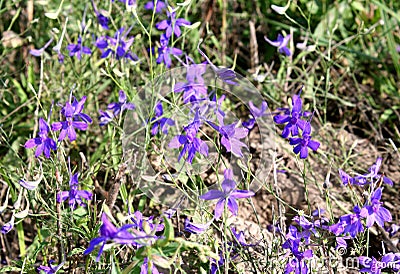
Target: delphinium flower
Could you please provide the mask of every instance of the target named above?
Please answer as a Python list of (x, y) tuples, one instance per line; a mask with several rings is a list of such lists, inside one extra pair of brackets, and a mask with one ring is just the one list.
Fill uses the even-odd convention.
[[(291, 253), (294, 257), (290, 258), (286, 264), (285, 273), (292, 273), (293, 271), (296, 273), (308, 273), (308, 268), (306, 260), (313, 257), (313, 253), (311, 249), (306, 249), (306, 246), (303, 247), (304, 243), (309, 243), (309, 238), (305, 238), (305, 242), (302, 241), (304, 234), (299, 233), (296, 227), (290, 225), (288, 234), (286, 236), (286, 241), (281, 245), (285, 249), (289, 249)], [(305, 251), (300, 251), (301, 247)], [(290, 253), (286, 254), (290, 256)]]
[(221, 144), (225, 147), (228, 152), (232, 152), (236, 157), (243, 157), (243, 152), (242, 154), (241, 148), (243, 147), (247, 148), (246, 144), (239, 140), (245, 138), (248, 134), (248, 129), (240, 127), (236, 127), (240, 124), (238, 122), (227, 125), (222, 124), (218, 126), (213, 123), (209, 121), (209, 124), (222, 135), (221, 140)]
[(382, 194), (382, 187), (381, 189), (380, 187), (375, 190), (371, 196), (370, 200), (370, 204), (363, 207), (360, 212), (360, 216), (365, 217), (366, 219), (366, 225), (367, 227), (371, 227), (375, 222), (381, 227), (383, 227), (385, 221), (388, 222), (392, 220), (392, 217), (390, 211), (382, 206), (383, 203), (380, 201)]
[(162, 21), (156, 24), (156, 28), (160, 30), (166, 30), (165, 35), (168, 40), (172, 35), (173, 32), (177, 38), (178, 37), (182, 34), (181, 33), (180, 26), (190, 25), (190, 22), (182, 18), (175, 18), (177, 13), (173, 12), (172, 13), (168, 12), (168, 14), (167, 14), (169, 18)]
[(286, 124), (283, 130), (282, 135), (283, 138), (288, 138), (290, 133), (292, 137), (299, 135), (299, 129), (303, 130), (306, 124), (306, 121), (302, 120), (301, 117), (310, 115), (308, 114), (310, 113), (302, 111), (302, 101), (299, 95), (292, 95), (292, 109), (285, 108), (279, 109), (284, 111), (283, 115), (279, 114), (275, 115), (273, 119), (275, 123), (280, 124)]
[(48, 266), (40, 265), (37, 269), (38, 272), (40, 273), (53, 274), (57, 273), (58, 270), (61, 269), (64, 264), (65, 263), (58, 264), (60, 265), (53, 265), (54, 261), (55, 260), (51, 260), (48, 262)]
[[(144, 7), (147, 10), (154, 10), (155, 8), (155, 13), (160, 13), (167, 7), (164, 1), (158, 0), (151, 0), (147, 2)], [(157, 2), (156, 5), (155, 4), (154, 6), (155, 2)]]
[(231, 227), (231, 230), (232, 234), (236, 240), (240, 245), (244, 247), (249, 246), (253, 246), (253, 244), (248, 244), (245, 239), (244, 232), (242, 231), (237, 232), (235, 228), (233, 227)]
[(158, 232), (163, 230), (164, 229), (164, 225), (160, 222), (161, 223), (153, 223), (154, 217), (155, 216), (151, 216), (147, 218), (146, 219), (140, 211), (136, 211), (136, 213), (135, 211), (130, 219), (133, 222), (134, 226), (132, 226), (140, 231), (142, 231), (148, 233), (150, 233), (154, 231)]
[(186, 161), (191, 164), (193, 160), (195, 155), (197, 152), (205, 156), (208, 156), (208, 144), (196, 136), (201, 124), (201, 122), (197, 113), (194, 119), (194, 121), (184, 128), (186, 135), (178, 135), (173, 138), (169, 144), (169, 148), (178, 148), (184, 146), (178, 157), (178, 162), (184, 155), (188, 154), (187, 155)]
[(58, 140), (60, 141), (64, 140), (67, 135), (70, 141), (74, 141), (76, 139), (76, 135), (75, 128), (81, 130), (86, 130), (88, 126), (88, 123), (92, 123), (92, 119), (86, 114), (82, 112), (86, 98), (84, 95), (78, 103), (75, 97), (72, 103), (68, 102), (65, 105), (61, 110), (61, 114), (65, 117), (65, 121), (58, 122), (52, 123), (52, 130), (55, 131), (61, 130)]
[(109, 22), (109, 18), (105, 16), (99, 11), (98, 10), (94, 1), (95, 0), (92, 0), (92, 5), (98, 22), (101, 27), (107, 30), (109, 30), (108, 24)]
[(127, 231), (135, 226), (132, 224), (123, 225), (122, 227), (118, 228), (113, 225), (108, 219), (106, 214), (104, 212), (102, 215), (102, 224), (99, 232), (100, 236), (91, 240), (88, 247), (83, 254), (86, 255), (92, 252), (97, 245), (101, 245), (98, 252), (96, 259), (97, 263), (99, 261), (105, 245), (108, 242), (112, 242), (118, 244), (133, 244), (142, 246), (147, 244), (151, 241), (157, 237), (155, 236), (150, 236), (143, 232), (133, 230), (134, 235)]
[(174, 92), (183, 92), (183, 103), (196, 102), (207, 97), (208, 93), (207, 94), (207, 89), (204, 85), (204, 80), (201, 76), (205, 71), (205, 66), (199, 65), (194, 64), (187, 67), (187, 73), (186, 78), (187, 82), (179, 82), (175, 84), (174, 88)]
[(279, 52), (286, 55), (286, 56), (290, 56), (291, 55), (291, 51), (290, 50), (287, 46), (291, 36), (290, 35), (284, 36), (283, 36), (280, 34), (279, 33), (276, 41), (272, 41), (265, 37), (264, 38), (268, 43), (275, 47), (277, 47)]
[(302, 133), (302, 137), (290, 138), (290, 145), (294, 145), (293, 151), (295, 154), (299, 154), (301, 159), (303, 159), (307, 158), (308, 154), (308, 150), (309, 148), (313, 150), (313, 151), (317, 151), (320, 145), (320, 143), (311, 139), (311, 127), (310, 123), (307, 122)]
[(238, 204), (236, 199), (248, 198), (254, 195), (254, 192), (247, 190), (236, 190), (236, 183), (233, 177), (233, 173), (231, 169), (226, 169), (224, 172), (224, 179), (221, 185), (221, 190), (211, 190), (204, 194), (199, 197), (200, 199), (207, 200), (213, 200), (218, 199), (215, 209), (214, 215), (215, 219), (219, 219), (224, 211), (225, 203), (231, 212), (231, 213), (236, 216), (238, 212)]
[(329, 231), (330, 231), (336, 235), (347, 235), (347, 232), (352, 238), (356, 238), (357, 234), (364, 232), (364, 227), (362, 221), (363, 217), (360, 215), (361, 211), (361, 210), (358, 205), (355, 205), (353, 211), (354, 213), (347, 214), (340, 217), (338, 223), (334, 224), (329, 227)]
[(6, 234), (14, 227), (15, 218), (14, 213), (11, 217), (10, 221), (3, 225), (1, 229), (1, 233)]
[(391, 224), (390, 226), (385, 229), (389, 234), (390, 237), (393, 237), (400, 229), (400, 225), (396, 224)]
[(184, 224), (184, 230), (193, 234), (200, 234), (205, 232), (210, 226), (214, 220), (215, 219), (212, 219), (208, 222), (204, 224), (197, 224), (189, 221), (189, 218), (186, 218)]
[(173, 47), (169, 47), (169, 39), (163, 34), (160, 38), (160, 46), (158, 49), (158, 56), (156, 60), (157, 64), (159, 64), (164, 63), (167, 68), (171, 68), (171, 55), (177, 56), (182, 54), (182, 50)]
[(267, 114), (265, 113), (268, 107), (268, 104), (264, 101), (262, 101), (260, 109), (255, 106), (254, 105), (252, 101), (249, 101), (249, 102), (251, 117), (248, 121), (245, 121), (241, 124), (245, 127), (250, 130), (253, 128), (257, 118), (260, 118)]
[(171, 118), (162, 117), (164, 114), (162, 104), (161, 102), (157, 102), (157, 103), (154, 110), (156, 116), (152, 118), (151, 121), (153, 125), (151, 129), (151, 133), (152, 135), (156, 135), (159, 131), (160, 129), (163, 134), (168, 134), (168, 126), (172, 126), (175, 124), (174, 120), (170, 119)]
[(119, 94), (119, 101), (110, 103), (107, 107), (107, 111), (100, 111), (100, 116), (99, 118), (100, 122), (100, 126), (102, 126), (112, 121), (113, 117), (115, 117), (125, 110), (133, 110), (135, 109), (135, 105), (131, 102), (127, 102), (127, 97), (124, 91), (120, 89)]
[(53, 38), (51, 38), (42, 48), (38, 49), (32, 49), (28, 52), (32, 55), (38, 57), (42, 55), (47, 47), (53, 42)]
[(391, 186), (393, 186), (393, 182), (387, 177), (382, 174), (379, 173), (380, 167), (382, 163), (382, 158), (380, 157), (378, 157), (375, 163), (369, 169), (369, 173), (363, 175), (363, 177), (373, 179), (382, 179), (383, 183), (385, 183)]
[(46, 121), (42, 118), (39, 118), (39, 130), (38, 137), (34, 138), (28, 140), (24, 145), (25, 148), (32, 148), (36, 147), (35, 156), (36, 157), (38, 157), (44, 153), (44, 154), (46, 158), (50, 158), (50, 154), (51, 150), (57, 150), (57, 146), (55, 142), (52, 138), (48, 137), (49, 131), (50, 133), (50, 128)]
[(158, 274), (160, 273), (156, 267), (153, 261), (151, 261), (146, 257), (145, 257), (142, 265), (141, 266), (141, 270), (140, 274), (146, 274), (150, 273), (154, 274)]
[(138, 57), (134, 54), (132, 52), (130, 49), (131, 46), (134, 41), (134, 37), (126, 38), (131, 29), (130, 27), (126, 32), (125, 28), (121, 28), (115, 33), (114, 37), (104, 36), (98, 38), (95, 43), (96, 47), (102, 51), (101, 58), (107, 58), (109, 55), (118, 60), (125, 58), (134, 61), (139, 61)]
[(79, 61), (80, 60), (81, 60), (83, 54), (91, 55), (92, 52), (90, 48), (87, 47), (82, 45), (82, 38), (83, 37), (79, 36), (76, 44), (69, 44), (67, 47), (68, 52), (69, 50), (69, 54), (72, 58), (75, 54)]
[(75, 173), (74, 175), (70, 177), (70, 183), (69, 181), (70, 190), (68, 191), (62, 191), (57, 194), (57, 202), (60, 203), (68, 199), (69, 201), (69, 205), (72, 210), (75, 210), (77, 205), (85, 207), (86, 205), (83, 200), (87, 200), (87, 201), (92, 199), (92, 193), (86, 190), (78, 190), (79, 183), (78, 178), (79, 173)]

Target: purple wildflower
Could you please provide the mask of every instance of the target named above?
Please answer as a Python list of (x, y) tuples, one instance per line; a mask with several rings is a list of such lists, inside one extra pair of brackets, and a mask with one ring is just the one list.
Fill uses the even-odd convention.
[(150, 120), (154, 123), (153, 124), (151, 131), (151, 135), (156, 135), (160, 129), (162, 133), (167, 134), (168, 134), (168, 126), (173, 126), (175, 123), (172, 119), (168, 118), (162, 117), (164, 113), (163, 112), (162, 102), (158, 102), (155, 107), (155, 117)]
[(334, 224), (329, 227), (329, 231), (330, 231), (336, 235), (345, 235), (348, 233), (353, 238), (355, 238), (358, 233), (362, 233), (364, 231), (364, 227), (361, 221), (363, 217), (360, 215), (361, 211), (361, 210), (357, 205), (353, 208), (354, 213), (347, 214), (340, 217), (338, 223)]
[(11, 220), (2, 226), (1, 231), (1, 233), (6, 234), (14, 227), (15, 218), (13, 214), (11, 217)]
[(243, 152), (242, 154), (241, 148), (243, 147), (247, 148), (246, 144), (239, 140), (246, 137), (248, 133), (248, 129), (236, 126), (240, 123), (234, 123), (227, 125), (222, 124), (221, 126), (218, 126), (211, 122), (209, 122), (210, 125), (222, 135), (221, 140), (221, 144), (225, 147), (228, 152), (232, 152), (236, 157), (243, 157)]
[(175, 12), (171, 13), (168, 12), (168, 15), (169, 19), (164, 20), (156, 24), (156, 28), (160, 30), (166, 30), (165, 36), (168, 40), (172, 35), (173, 32), (177, 38), (178, 37), (182, 34), (181, 33), (180, 27), (186, 25), (190, 25), (190, 22), (182, 18), (178, 18), (178, 19), (175, 18), (176, 14)]
[(119, 94), (119, 102), (114, 102), (110, 103), (107, 107), (107, 111), (105, 112), (100, 110), (100, 114), (99, 118), (100, 122), (100, 126), (103, 126), (107, 124), (112, 121), (113, 117), (114, 117), (118, 116), (121, 112), (127, 109), (130, 110), (134, 110), (135, 108), (134, 104), (133, 103), (127, 102), (127, 97), (124, 91), (120, 89)]
[(301, 116), (307, 116), (309, 112), (302, 112), (302, 101), (299, 95), (293, 95), (292, 100), (292, 111), (286, 108), (282, 108), (286, 113), (282, 115), (275, 115), (273, 119), (275, 123), (279, 124), (283, 124), (287, 123), (282, 133), (282, 138), (287, 138), (291, 132), (292, 137), (299, 135), (299, 128), (303, 130), (306, 124), (305, 120), (301, 120)]
[(251, 129), (253, 128), (257, 118), (261, 118), (262, 117), (266, 114), (265, 111), (267, 110), (268, 106), (268, 105), (264, 100), (261, 104), (261, 107), (259, 108), (255, 107), (252, 101), (250, 101), (249, 104), (250, 108), (250, 112), (252, 116), (249, 120), (242, 123), (243, 126), (250, 130)]
[(131, 218), (130, 218), (134, 225), (133, 227), (141, 231), (148, 233), (150, 233), (154, 231), (158, 232), (163, 230), (165, 226), (161, 223), (153, 223), (153, 221), (154, 217), (152, 216), (148, 218), (143, 217), (143, 215), (140, 211), (136, 211)]
[[(155, 8), (155, 13), (161, 13), (163, 9), (167, 8), (166, 7), (166, 5), (163, 1), (159, 0), (151, 0), (147, 2), (144, 7), (147, 10), (152, 10), (152, 12)], [(154, 3), (157, 2), (156, 6), (155, 7)]]
[(185, 221), (184, 226), (184, 230), (193, 234), (199, 234), (203, 233), (207, 230), (214, 220), (215, 219), (213, 219), (208, 222), (204, 224), (197, 224), (190, 222), (188, 218), (186, 218)]
[(317, 151), (320, 145), (320, 143), (311, 139), (311, 127), (310, 123), (307, 123), (302, 133), (302, 138), (290, 138), (290, 145), (295, 145), (293, 152), (296, 154), (300, 154), (300, 158), (303, 159), (307, 158), (308, 154), (308, 148), (312, 149), (313, 151)]
[(154, 274), (158, 274), (160, 273), (156, 267), (155, 266), (154, 262), (153, 262), (146, 257), (145, 257), (142, 265), (141, 266), (141, 270), (140, 274), (146, 274), (150, 273)]
[(43, 272), (47, 274), (52, 274), (56, 273), (59, 269), (61, 269), (64, 264), (65, 263), (62, 263), (58, 265), (53, 265), (54, 260), (50, 260), (48, 263), (48, 266), (40, 265), (37, 269), (38, 272), (41, 273)]
[(100, 228), (100, 236), (91, 240), (89, 244), (89, 247), (85, 250), (83, 254), (86, 255), (92, 252), (97, 245), (101, 245), (96, 259), (97, 263), (99, 261), (105, 245), (108, 241), (112, 241), (113, 243), (122, 244), (138, 244), (142, 245), (145, 244), (142, 240), (150, 239), (154, 239), (156, 236), (148, 236), (145, 232), (135, 231), (134, 235), (127, 231), (135, 226), (132, 224), (125, 225), (119, 228), (115, 227), (108, 219), (106, 214), (104, 212), (102, 215), (102, 224)]
[(67, 47), (68, 52), (69, 50), (69, 54), (72, 58), (75, 54), (79, 61), (82, 57), (82, 54), (86, 54), (89, 55), (92, 53), (91, 49), (85, 46), (82, 46), (82, 39), (80, 35), (78, 38), (77, 44), (69, 44)]
[(105, 111), (99, 110), (100, 115), (99, 116), (99, 121), (100, 121), (99, 125), (102, 126), (103, 126), (113, 121), (114, 115), (111, 111)]
[(215, 219), (219, 219), (223, 212), (225, 204), (226, 203), (228, 208), (232, 213), (232, 214), (236, 216), (238, 212), (238, 203), (235, 199), (248, 198), (254, 195), (254, 192), (247, 190), (236, 190), (236, 183), (233, 178), (233, 173), (231, 169), (226, 169), (224, 172), (224, 179), (221, 185), (222, 191), (218, 190), (211, 190), (204, 194), (199, 197), (200, 199), (209, 200), (213, 200), (218, 199), (215, 209), (215, 214), (214, 212)]
[(365, 256), (362, 256), (358, 257), (359, 263), (365, 267), (361, 269), (360, 268), (360, 272), (365, 272), (369, 273), (380, 274), (382, 269), (387, 268), (391, 268), (391, 270), (398, 271), (400, 266), (399, 264), (398, 257), (396, 254), (390, 253), (383, 255), (382, 257), (380, 261), (379, 261), (374, 257), (370, 258)]
[(96, 45), (102, 52), (101, 58), (106, 58), (110, 55), (118, 60), (124, 58), (129, 59), (133, 61), (139, 61), (138, 57), (129, 50), (134, 40), (134, 37), (127, 38), (128, 33), (130, 32), (131, 28), (124, 32), (125, 28), (121, 28), (115, 33), (114, 37), (104, 36), (106, 37), (99, 37), (96, 41)]
[(169, 39), (164, 35), (163, 34), (160, 38), (160, 47), (158, 48), (158, 52), (159, 54), (157, 59), (156, 60), (157, 64), (159, 64), (164, 63), (167, 68), (171, 68), (171, 58), (170, 56), (171, 54), (175, 56), (177, 55), (181, 55), (182, 54), (182, 50), (172, 47), (168, 47), (169, 41)]
[(374, 164), (369, 168), (369, 172), (368, 174), (364, 174), (363, 177), (374, 179), (381, 179), (382, 177), (383, 182), (391, 186), (393, 186), (393, 182), (387, 177), (382, 174), (379, 173), (380, 168), (382, 163), (382, 158), (380, 157), (378, 157), (375, 164)]
[(85, 206), (87, 205), (83, 202), (83, 198), (85, 200), (91, 200), (92, 198), (92, 193), (86, 190), (78, 190), (78, 184), (79, 186), (78, 177), (78, 173), (75, 173), (70, 179), (69, 185), (71, 190), (67, 191), (62, 191), (57, 194), (57, 202), (60, 203), (68, 199), (69, 201), (69, 205), (72, 210), (76, 210), (75, 209), (78, 203), (79, 206)]
[(31, 49), (30, 52), (31, 55), (38, 57), (42, 55), (47, 47), (52, 43), (53, 39), (52, 37), (42, 48), (38, 49)]
[(280, 34), (279, 33), (276, 41), (272, 41), (265, 37), (264, 38), (268, 43), (275, 47), (277, 47), (279, 52), (285, 54), (286, 56), (290, 56), (291, 54), (291, 52), (287, 45), (289, 41), (291, 36), (289, 35), (288, 35), (284, 37)]
[(208, 144), (196, 136), (201, 124), (199, 117), (198, 112), (197, 112), (193, 122), (184, 128), (186, 135), (178, 135), (173, 138), (170, 142), (168, 146), (171, 148), (180, 148), (183, 144), (183, 148), (178, 157), (178, 162), (187, 153), (186, 161), (191, 164), (193, 160), (196, 153), (197, 152), (205, 156), (208, 156)]
[(30, 148), (37, 147), (35, 153), (35, 157), (39, 157), (43, 152), (46, 158), (50, 158), (50, 154), (51, 150), (57, 150), (57, 146), (55, 142), (52, 138), (48, 137), (50, 130), (49, 126), (46, 121), (42, 118), (40, 118), (39, 121), (39, 132), (38, 137), (34, 138), (28, 140), (24, 145), (25, 148)]
[(58, 140), (60, 141), (64, 140), (67, 135), (70, 141), (74, 141), (76, 139), (76, 135), (75, 128), (82, 130), (86, 130), (88, 126), (88, 123), (92, 123), (92, 119), (86, 114), (82, 112), (86, 98), (84, 95), (81, 100), (78, 102), (75, 97), (72, 103), (68, 102), (67, 101), (66, 105), (62, 108), (61, 113), (65, 118), (67, 120), (60, 122), (56, 122), (52, 124), (52, 130), (55, 131), (61, 130)]
[(382, 206), (383, 203), (380, 201), (382, 193), (382, 188), (377, 188), (374, 192), (371, 197), (371, 205), (367, 205), (362, 208), (360, 213), (360, 217), (361, 216), (366, 218), (366, 227), (371, 227), (375, 222), (381, 227), (385, 226), (384, 225), (385, 220), (386, 221), (388, 222), (392, 220), (392, 217), (390, 211)]

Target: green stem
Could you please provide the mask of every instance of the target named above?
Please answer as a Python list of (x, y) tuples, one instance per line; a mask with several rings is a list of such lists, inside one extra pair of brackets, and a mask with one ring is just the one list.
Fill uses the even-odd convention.
[(18, 238), (18, 242), (20, 251), (20, 256), (23, 257), (25, 256), (26, 252), (26, 246), (24, 240), (24, 231), (22, 221), (16, 225)]

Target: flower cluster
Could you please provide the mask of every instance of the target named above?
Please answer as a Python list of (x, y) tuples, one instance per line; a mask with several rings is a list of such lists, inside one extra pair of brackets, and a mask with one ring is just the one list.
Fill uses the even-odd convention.
[(113, 120), (113, 118), (118, 116), (119, 115), (125, 110), (133, 110), (135, 109), (135, 105), (131, 102), (127, 102), (127, 97), (124, 91), (120, 89), (119, 94), (119, 101), (117, 102), (113, 102), (108, 105), (106, 111), (100, 111), (99, 122), (100, 120), (99, 126), (103, 126), (109, 123)]
[[(278, 113), (283, 112), (283, 114), (276, 114), (274, 117), (274, 122), (277, 124), (285, 124), (282, 134), (282, 138), (289, 138), (290, 145), (294, 145), (293, 151), (295, 154), (299, 154), (301, 159), (307, 158), (308, 154), (308, 149), (315, 151), (319, 148), (320, 144), (319, 142), (311, 139), (311, 126), (310, 121), (302, 120), (302, 117), (308, 117), (312, 115), (310, 113), (302, 110), (302, 101), (299, 95), (293, 95), (292, 100), (292, 108), (280, 108)], [(301, 137), (296, 137), (300, 135), (301, 131)], [(289, 137), (290, 134), (293, 137)]]

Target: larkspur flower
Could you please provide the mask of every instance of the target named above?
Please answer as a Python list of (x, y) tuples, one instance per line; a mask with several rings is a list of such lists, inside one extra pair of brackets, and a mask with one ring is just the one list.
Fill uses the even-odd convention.
[(167, 68), (170, 68), (172, 63), (171, 59), (171, 55), (177, 56), (182, 54), (182, 50), (178, 49), (179, 48), (170, 47), (168, 46), (169, 42), (169, 39), (164, 35), (163, 34), (160, 38), (160, 46), (158, 49), (158, 56), (156, 60), (157, 64), (159, 64), (164, 63)]
[(134, 37), (127, 38), (127, 37), (131, 29), (130, 27), (126, 32), (124, 27), (116, 31), (114, 37), (105, 36), (97, 38), (95, 45), (102, 51), (101, 58), (106, 58), (109, 56), (111, 56), (117, 60), (124, 59), (122, 58), (128, 59), (134, 61), (139, 61), (138, 57), (130, 50), (130, 48), (134, 41)]
[(64, 264), (65, 263), (58, 264), (60, 265), (53, 265), (54, 261), (55, 260), (51, 260), (48, 262), (48, 266), (40, 265), (37, 269), (38, 272), (40, 273), (53, 274), (57, 273), (58, 270), (61, 269)]
[(119, 114), (125, 110), (133, 110), (135, 109), (135, 105), (133, 103), (127, 102), (127, 97), (124, 91), (120, 89), (119, 94), (119, 101), (110, 103), (107, 107), (107, 111), (99, 111), (100, 113), (99, 119), (100, 121), (100, 126), (103, 126), (107, 124), (112, 121), (114, 117), (118, 116)]
[(370, 200), (372, 204), (364, 206), (361, 210), (360, 215), (361, 216), (366, 218), (366, 225), (367, 227), (371, 227), (375, 222), (381, 227), (383, 227), (385, 221), (388, 222), (392, 220), (392, 217), (390, 211), (382, 206), (383, 203), (380, 201), (382, 194), (382, 188), (378, 187), (373, 193)]
[(223, 213), (225, 204), (226, 203), (228, 208), (232, 214), (236, 216), (238, 212), (238, 204), (236, 199), (248, 198), (254, 195), (254, 192), (247, 190), (236, 190), (236, 183), (233, 177), (233, 173), (231, 169), (226, 169), (224, 172), (224, 179), (221, 185), (222, 190), (211, 190), (204, 194), (199, 197), (200, 199), (207, 200), (213, 200), (218, 199), (215, 209), (214, 215), (215, 219), (219, 219)]
[(69, 56), (73, 57), (75, 54), (79, 61), (82, 57), (82, 54), (91, 55), (92, 53), (91, 49), (85, 46), (82, 46), (82, 38), (83, 37), (79, 36), (76, 44), (69, 44), (67, 47), (68, 52), (69, 50)]
[(61, 130), (58, 140), (60, 141), (64, 140), (67, 135), (70, 141), (74, 141), (76, 139), (76, 135), (75, 128), (81, 130), (87, 130), (88, 124), (92, 122), (92, 119), (86, 114), (82, 112), (86, 98), (84, 95), (78, 103), (75, 97), (72, 103), (68, 102), (66, 104), (62, 109), (61, 114), (65, 117), (65, 121), (57, 122), (53, 123), (51, 127), (53, 131)]
[(1, 233), (6, 234), (14, 227), (15, 217), (16, 216), (12, 215), (10, 221), (3, 225), (1, 229)]
[(92, 5), (98, 22), (101, 27), (107, 30), (109, 30), (108, 24), (109, 22), (109, 18), (105, 16), (98, 10), (94, 1), (95, 0), (92, 0)]
[(239, 140), (245, 138), (248, 134), (248, 129), (240, 127), (236, 127), (239, 125), (239, 122), (227, 125), (221, 124), (223, 125), (218, 126), (213, 123), (209, 121), (208, 123), (216, 130), (222, 135), (221, 140), (221, 144), (225, 147), (228, 152), (232, 152), (236, 157), (243, 157), (243, 152), (242, 154), (241, 148), (243, 147), (247, 148), (246, 144)]
[(134, 235), (127, 231), (135, 226), (132, 224), (128, 224), (123, 226), (119, 228), (115, 227), (108, 219), (106, 214), (104, 212), (102, 215), (102, 224), (99, 230), (100, 236), (91, 240), (88, 247), (83, 254), (86, 255), (92, 252), (97, 245), (101, 245), (99, 249), (98, 253), (96, 257), (96, 262), (98, 262), (103, 251), (105, 244), (110, 241), (117, 244), (133, 244), (142, 246), (149, 242), (146, 241), (151, 240), (156, 238), (156, 236), (148, 236), (146, 233), (138, 231), (133, 231)]
[[(159, 0), (151, 0), (147, 2), (144, 7), (147, 10), (154, 10), (155, 8), (155, 13), (160, 13), (167, 7), (165, 3), (163, 1)], [(154, 6), (155, 2), (157, 2), (156, 5), (155, 4)]]
[(292, 149), (295, 154), (299, 154), (301, 159), (303, 159), (307, 158), (308, 154), (308, 148), (312, 149), (313, 151), (317, 151), (320, 145), (320, 143), (311, 139), (311, 127), (310, 123), (306, 123), (305, 127), (302, 133), (302, 137), (300, 138), (290, 138), (290, 145), (296, 146)]
[(303, 130), (306, 124), (306, 121), (302, 120), (301, 121), (301, 117), (310, 115), (308, 114), (310, 113), (302, 111), (302, 101), (299, 95), (292, 95), (292, 109), (285, 108), (279, 109), (284, 111), (283, 115), (279, 114), (275, 115), (273, 119), (275, 123), (279, 124), (283, 124), (287, 123), (284, 128), (282, 134), (282, 138), (288, 138), (290, 133), (292, 137), (299, 135), (299, 129)]
[(354, 213), (347, 214), (340, 217), (338, 223), (334, 224), (329, 227), (329, 231), (330, 231), (336, 235), (345, 235), (348, 233), (352, 238), (356, 238), (357, 234), (364, 232), (364, 227), (362, 221), (363, 217), (360, 215), (361, 211), (361, 210), (358, 205), (356, 205), (353, 210)]
[(34, 138), (28, 140), (24, 145), (25, 148), (32, 148), (37, 147), (35, 153), (35, 157), (38, 157), (44, 153), (44, 154), (46, 158), (50, 158), (50, 154), (51, 150), (57, 150), (57, 146), (55, 142), (52, 138), (48, 137), (49, 131), (50, 133), (50, 128), (46, 121), (42, 118), (40, 118), (39, 121), (39, 130), (38, 137)]
[(205, 232), (210, 226), (212, 223), (214, 219), (212, 219), (208, 222), (204, 224), (197, 224), (189, 221), (189, 218), (186, 218), (184, 224), (184, 230), (193, 234), (201, 234)]
[(114, 115), (111, 111), (105, 111), (99, 110), (100, 115), (99, 116), (99, 121), (100, 121), (99, 125), (102, 126), (103, 126), (113, 121)]
[(78, 190), (79, 181), (78, 180), (78, 173), (75, 173), (70, 179), (69, 185), (71, 190), (67, 191), (62, 191), (57, 194), (57, 202), (60, 203), (68, 199), (69, 201), (69, 205), (72, 210), (75, 210), (77, 205), (82, 206), (86, 206), (86, 205), (83, 200), (87, 200), (87, 201), (92, 199), (92, 193), (86, 190)]
[(380, 271), (385, 268), (391, 268), (391, 270), (398, 271), (400, 266), (400, 263), (398, 259), (399, 259), (397, 255), (393, 253), (389, 253), (382, 256), (381, 260), (378, 260), (374, 257), (371, 258), (366, 256), (362, 256), (358, 257), (358, 260), (360, 264), (364, 266), (364, 267), (360, 269), (360, 272), (363, 272), (377, 274), (383, 273)]
[(153, 261), (151, 261), (146, 257), (145, 257), (142, 265), (141, 266), (141, 270), (140, 274), (146, 274), (150, 273), (154, 274), (158, 274), (160, 273), (156, 267)]
[(291, 36), (289, 35), (285, 36), (285, 37), (280, 34), (279, 33), (276, 41), (272, 41), (265, 37), (264, 38), (268, 43), (275, 47), (277, 47), (279, 52), (286, 55), (286, 56), (290, 56), (291, 55), (291, 51), (290, 50), (287, 46)]
[(237, 228), (231, 227), (231, 230), (232, 234), (236, 240), (240, 245), (245, 247), (246, 246), (252, 246), (255, 244), (248, 244), (245, 239), (244, 232), (242, 231), (237, 232), (236, 229)]
[(250, 111), (252, 117), (249, 120), (242, 123), (243, 126), (250, 130), (251, 129), (253, 128), (257, 118), (260, 118), (267, 114), (265, 113), (268, 108), (268, 104), (264, 101), (262, 101), (260, 109), (255, 106), (254, 105), (252, 101), (249, 101)]
[(42, 48), (38, 49), (32, 49), (28, 52), (32, 55), (38, 57), (42, 55), (47, 47), (52, 43), (53, 39), (52, 37)]
[(191, 164), (193, 160), (195, 155), (197, 152), (205, 156), (208, 156), (208, 147), (207, 143), (200, 139), (196, 137), (198, 131), (200, 127), (201, 123), (199, 119), (198, 113), (197, 112), (194, 121), (184, 128), (186, 135), (177, 135), (171, 140), (169, 144), (169, 148), (178, 148), (184, 146), (178, 157), (178, 162), (187, 153), (186, 161)]
[(165, 36), (168, 40), (172, 35), (173, 32), (177, 38), (178, 37), (182, 34), (181, 33), (180, 26), (190, 25), (190, 22), (182, 18), (175, 19), (176, 15), (176, 13), (175, 12), (169, 13), (168, 11), (168, 15), (169, 19), (164, 20), (156, 24), (156, 28), (159, 30), (166, 30), (165, 35)]
[(387, 177), (383, 175), (385, 174), (380, 174), (379, 172), (382, 162), (382, 158), (380, 157), (378, 157), (375, 163), (369, 169), (369, 173), (363, 175), (363, 177), (370, 178), (371, 180), (374, 179), (382, 179), (383, 182), (388, 185), (393, 186), (393, 182)]
[(154, 218), (153, 216), (146, 218), (143, 215), (140, 211), (137, 211), (132, 214), (131, 218), (130, 218), (134, 225), (133, 227), (139, 230), (139, 231), (143, 231), (147, 233), (150, 233), (154, 231), (157, 232), (161, 231), (164, 229), (164, 225), (161, 223), (155, 223), (153, 222)]
[(153, 125), (151, 129), (151, 133), (153, 136), (157, 134), (160, 129), (163, 134), (168, 134), (168, 126), (172, 126), (175, 124), (174, 120), (170, 119), (171, 118), (162, 117), (164, 114), (162, 104), (161, 102), (157, 102), (157, 103), (154, 110), (156, 116), (152, 118), (151, 121)]

